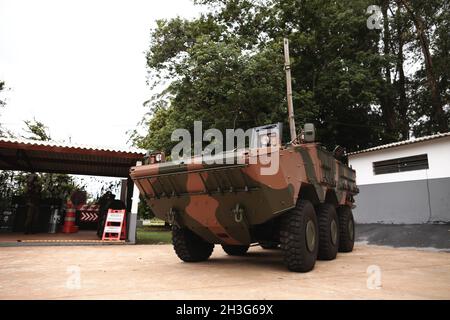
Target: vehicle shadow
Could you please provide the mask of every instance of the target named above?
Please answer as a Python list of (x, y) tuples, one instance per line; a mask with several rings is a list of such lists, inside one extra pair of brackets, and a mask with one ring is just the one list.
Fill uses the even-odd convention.
[(246, 254), (242, 256), (230, 256), (225, 253), (221, 248), (216, 248), (215, 251), (220, 251), (220, 255), (217, 254), (211, 257), (208, 261), (209, 265), (210, 264), (220, 265), (239, 266), (240, 269), (247, 268), (254, 270), (256, 266), (257, 268), (268, 270), (269, 269), (275, 271), (286, 271), (286, 268), (283, 262), (283, 255), (281, 250), (275, 250), (253, 251), (251, 250)]

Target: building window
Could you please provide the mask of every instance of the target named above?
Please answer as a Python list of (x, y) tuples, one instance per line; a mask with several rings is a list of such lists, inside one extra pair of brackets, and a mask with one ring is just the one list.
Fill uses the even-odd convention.
[(427, 169), (429, 168), (427, 154), (421, 154), (421, 155), (399, 158), (381, 161), (373, 162), (373, 170), (375, 175), (401, 172), (418, 170)]

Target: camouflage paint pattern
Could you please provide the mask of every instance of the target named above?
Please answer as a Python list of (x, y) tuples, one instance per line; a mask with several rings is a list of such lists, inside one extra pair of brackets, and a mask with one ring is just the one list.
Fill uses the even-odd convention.
[(255, 152), (248, 151), (244, 154), (245, 164), (194, 164), (177, 164), (172, 162), (144, 165), (131, 168), (130, 175), (155, 214), (158, 218), (187, 227), (211, 243), (234, 244), (249, 244), (253, 242), (250, 230), (253, 225), (261, 224), (276, 217), (294, 207), (302, 188), (313, 186), (319, 202), (332, 201), (337, 205), (353, 205), (353, 196), (358, 193), (355, 181), (355, 171), (335, 159), (331, 154), (316, 143), (310, 143), (277, 149), (272, 156), (279, 152), (279, 170), (273, 175), (261, 175), (261, 168), (270, 166), (261, 164)]

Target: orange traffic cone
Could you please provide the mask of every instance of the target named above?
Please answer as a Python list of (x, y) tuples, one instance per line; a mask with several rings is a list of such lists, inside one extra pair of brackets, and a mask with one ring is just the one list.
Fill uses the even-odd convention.
[(73, 233), (78, 232), (78, 226), (75, 225), (76, 215), (76, 211), (75, 207), (72, 203), (71, 200), (68, 200), (66, 206), (66, 213), (64, 221), (64, 224), (62, 232), (65, 233)]

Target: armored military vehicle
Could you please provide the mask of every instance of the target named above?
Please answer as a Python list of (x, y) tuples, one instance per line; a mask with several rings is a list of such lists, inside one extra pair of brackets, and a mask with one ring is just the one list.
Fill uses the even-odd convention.
[[(325, 260), (335, 259), (338, 252), (350, 252), (353, 248), (355, 231), (352, 210), (355, 196), (358, 192), (355, 181), (355, 172), (316, 141), (314, 127), (306, 123), (300, 136), (296, 136), (292, 105), (288, 99), (289, 120), (292, 140), (285, 145), (281, 144), (281, 124), (253, 128), (249, 147), (242, 150), (234, 150), (213, 156), (222, 157), (222, 161), (210, 161), (206, 158), (154, 163), (131, 168), (130, 175), (156, 216), (172, 224), (172, 239), (175, 251), (180, 259), (187, 262), (197, 262), (207, 260), (213, 252), (215, 244), (220, 244), (228, 255), (244, 255), (251, 245), (259, 245), (267, 250), (281, 248), (287, 268), (292, 271), (305, 272), (313, 269), (317, 258)], [(276, 169), (268, 174), (264, 170), (269, 165), (260, 158), (263, 154), (278, 162)]]

